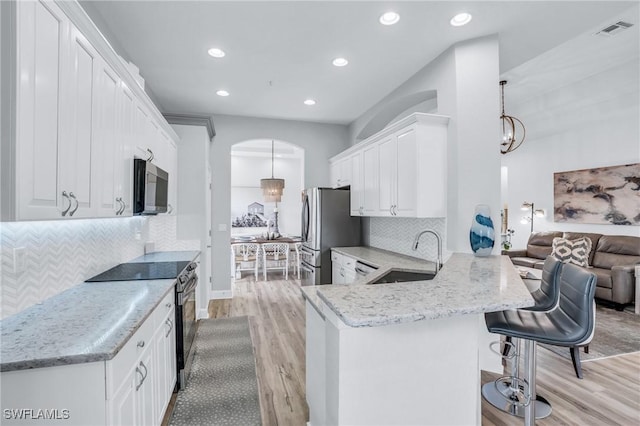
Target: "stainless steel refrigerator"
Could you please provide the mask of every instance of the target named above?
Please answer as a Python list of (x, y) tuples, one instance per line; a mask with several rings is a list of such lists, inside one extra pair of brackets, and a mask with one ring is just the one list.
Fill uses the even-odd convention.
[(311, 188), (303, 191), (302, 210), (301, 285), (309, 285), (328, 284), (332, 282), (331, 273), (331, 247), (361, 246), (361, 217), (350, 217), (350, 191), (346, 189), (318, 188)]

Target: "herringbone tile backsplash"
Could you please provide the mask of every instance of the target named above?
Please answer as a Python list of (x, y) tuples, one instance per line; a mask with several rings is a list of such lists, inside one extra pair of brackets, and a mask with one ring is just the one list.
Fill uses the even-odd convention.
[[(406, 255), (423, 259), (433, 260), (437, 259), (437, 246), (435, 238), (431, 235), (423, 235), (420, 240), (419, 246), (417, 251), (412, 251), (412, 246), (416, 235), (421, 231), (427, 229), (433, 229), (442, 237), (443, 253), (444, 259), (448, 258), (446, 247), (446, 220), (442, 218), (391, 218), (373, 217), (368, 219), (368, 245)], [(366, 223), (365, 221), (365, 234), (367, 234)]]
[[(0, 318), (4, 318), (55, 295), (120, 263), (128, 261), (143, 254), (145, 241), (154, 241), (156, 250), (191, 250), (200, 248), (199, 241), (177, 241), (176, 236), (176, 216), (158, 216), (154, 217), (141, 217), (33, 222), (0, 223), (0, 289)], [(14, 271), (14, 248), (24, 248), (24, 267), (22, 271)]]

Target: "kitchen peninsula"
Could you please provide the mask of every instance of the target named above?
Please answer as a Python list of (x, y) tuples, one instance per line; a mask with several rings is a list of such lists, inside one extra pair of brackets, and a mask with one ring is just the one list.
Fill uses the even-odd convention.
[(434, 271), (435, 264), (373, 248), (348, 247), (333, 250), (378, 267), (377, 271), (346, 286), (305, 287), (302, 291), (306, 299), (307, 331), (307, 398), (312, 426), (325, 425), (480, 424), (480, 369), (501, 372), (500, 358), (488, 350), (489, 343), (499, 337), (486, 332), (483, 313), (533, 305), (533, 299), (507, 256), (476, 257), (470, 254), (454, 253), (433, 280), (369, 285), (390, 270)]

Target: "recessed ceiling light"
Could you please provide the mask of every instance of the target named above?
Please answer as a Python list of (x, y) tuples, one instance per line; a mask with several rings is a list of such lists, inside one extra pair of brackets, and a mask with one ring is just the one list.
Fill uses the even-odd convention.
[(380, 16), (379, 21), (381, 24), (386, 25), (392, 25), (398, 22), (400, 18), (400, 16), (395, 12), (389, 11), (391, 12), (387, 12)]
[(456, 15), (452, 18), (451, 17), (450, 24), (453, 26), (462, 26), (468, 23), (472, 20), (472, 15), (468, 13), (464, 12)]
[(334, 66), (338, 67), (342, 67), (347, 65), (348, 64), (348, 60), (344, 58), (338, 57), (340, 58), (335, 58), (332, 63), (333, 63)]
[(312, 99), (308, 99), (304, 101), (304, 104), (308, 106), (311, 106), (316, 104), (316, 101)]
[(213, 57), (217, 58), (221, 58), (225, 56), (226, 54), (224, 51), (218, 48), (212, 48), (208, 50), (208, 54)]
[(224, 97), (229, 96), (229, 92), (225, 90), (219, 90), (215, 93), (218, 95)]

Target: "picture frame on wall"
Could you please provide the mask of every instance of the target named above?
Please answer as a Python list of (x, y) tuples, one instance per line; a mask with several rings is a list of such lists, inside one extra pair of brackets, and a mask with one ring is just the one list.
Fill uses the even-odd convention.
[(622, 225), (640, 225), (640, 163), (629, 164), (578, 170), (558, 172), (554, 173), (554, 221), (572, 223)]

